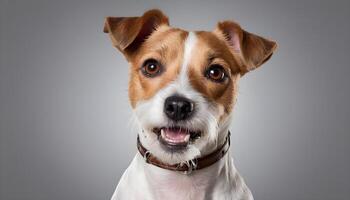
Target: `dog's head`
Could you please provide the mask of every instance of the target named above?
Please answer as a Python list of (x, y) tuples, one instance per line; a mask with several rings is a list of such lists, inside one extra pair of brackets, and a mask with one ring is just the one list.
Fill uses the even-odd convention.
[(214, 31), (210, 32), (202, 31), (190, 32), (169, 26), (168, 18), (159, 10), (151, 10), (138, 17), (106, 17), (104, 32), (108, 33), (114, 46), (122, 52), (130, 64), (129, 98), (140, 127), (139, 137), (142, 143), (152, 154), (165, 163), (172, 164), (186, 161), (211, 152), (225, 140), (231, 114), (236, 98), (239, 78), (248, 72), (258, 67), (268, 60), (276, 48), (276, 43), (243, 30), (237, 23), (230, 21), (219, 22)]

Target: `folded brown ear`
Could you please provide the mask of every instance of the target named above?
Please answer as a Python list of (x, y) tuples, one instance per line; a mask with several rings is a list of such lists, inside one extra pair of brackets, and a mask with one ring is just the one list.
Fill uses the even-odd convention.
[(242, 29), (237, 23), (230, 21), (226, 21), (218, 23), (217, 30), (221, 32), (225, 37), (225, 39), (230, 47), (234, 53), (240, 53), (243, 59), (244, 66), (242, 66), (241, 73), (242, 75), (251, 70), (255, 69), (260, 66), (264, 63), (270, 58), (277, 47), (276, 42), (269, 40), (257, 35), (248, 32)]
[(155, 10), (150, 10), (144, 13), (143, 16), (137, 17), (106, 17), (104, 28), (104, 32), (109, 34), (112, 41), (113, 45), (126, 55), (131, 53), (136, 50), (149, 35), (159, 26), (163, 24), (169, 25), (168, 17), (166, 16), (159, 10), (153, 9)]

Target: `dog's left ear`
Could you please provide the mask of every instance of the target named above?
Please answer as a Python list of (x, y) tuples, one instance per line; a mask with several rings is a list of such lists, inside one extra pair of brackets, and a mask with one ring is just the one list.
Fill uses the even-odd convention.
[(214, 32), (219, 34), (223, 34), (225, 40), (229, 46), (232, 52), (241, 56), (243, 63), (240, 74), (243, 75), (248, 72), (253, 70), (260, 66), (264, 63), (270, 58), (277, 47), (276, 42), (269, 40), (254, 34), (248, 32), (242, 29), (237, 23), (230, 21), (226, 21), (222, 22), (219, 22), (215, 31)]
[(158, 26), (163, 25), (169, 25), (168, 17), (163, 14), (160, 10), (155, 9), (145, 12), (142, 16), (136, 17), (106, 17), (104, 28), (104, 32), (109, 34), (110, 37), (114, 46), (118, 49), (128, 58), (152, 33)]

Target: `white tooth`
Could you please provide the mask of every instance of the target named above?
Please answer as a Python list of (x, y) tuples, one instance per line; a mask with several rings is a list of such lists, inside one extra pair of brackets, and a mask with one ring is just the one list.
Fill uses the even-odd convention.
[(190, 134), (186, 135), (184, 139), (186, 141), (184, 142), (188, 142), (190, 138)]

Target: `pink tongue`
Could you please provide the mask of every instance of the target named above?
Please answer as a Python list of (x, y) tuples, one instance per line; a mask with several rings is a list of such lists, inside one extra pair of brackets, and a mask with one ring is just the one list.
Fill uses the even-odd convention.
[(185, 141), (185, 138), (188, 134), (189, 133), (184, 130), (176, 129), (164, 129), (165, 137), (170, 139), (174, 141), (181, 142)]

